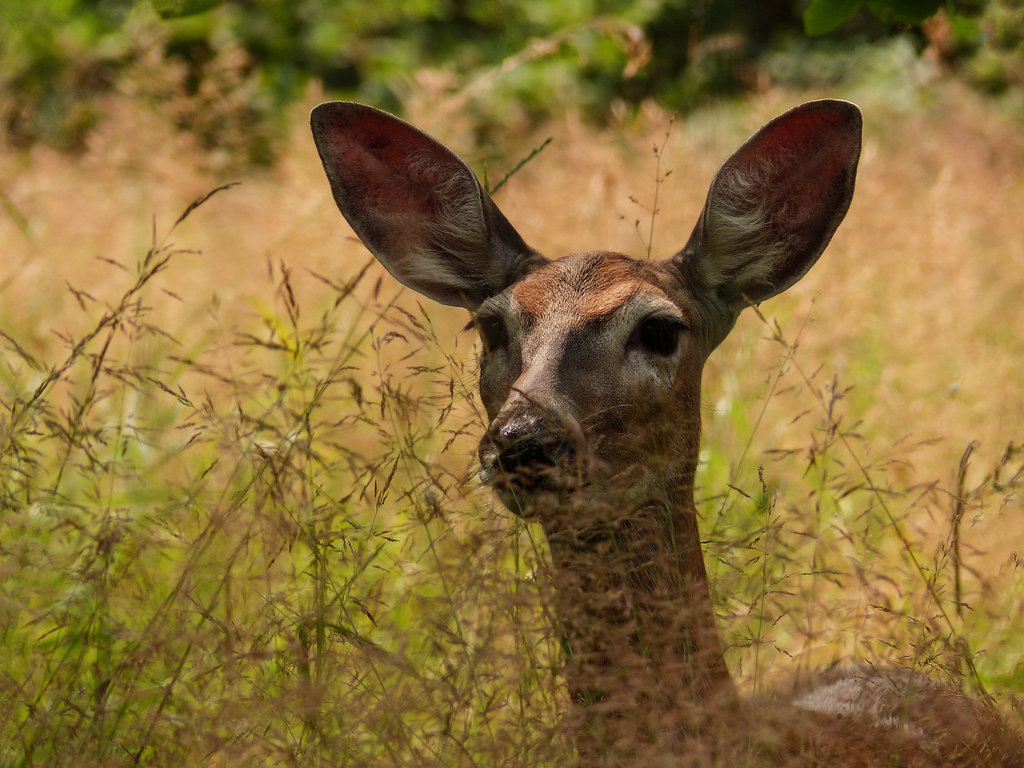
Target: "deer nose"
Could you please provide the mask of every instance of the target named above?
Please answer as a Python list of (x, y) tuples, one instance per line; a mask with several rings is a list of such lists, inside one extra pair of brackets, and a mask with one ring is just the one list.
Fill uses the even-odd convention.
[(503, 471), (510, 474), (515, 474), (525, 470), (535, 470), (556, 465), (561, 461), (572, 456), (574, 450), (563, 429), (531, 420), (504, 425), (492, 438), (492, 443), (497, 453), (497, 462)]

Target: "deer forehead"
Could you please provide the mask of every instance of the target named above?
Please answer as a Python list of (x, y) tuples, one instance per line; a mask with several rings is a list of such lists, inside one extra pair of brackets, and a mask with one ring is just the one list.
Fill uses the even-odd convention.
[(608, 320), (626, 307), (641, 304), (655, 308), (676, 306), (664, 288), (665, 276), (651, 264), (613, 253), (596, 252), (573, 255), (547, 264), (531, 273), (513, 288), (512, 297), (529, 323), (557, 314), (569, 315), (574, 325), (586, 325)]

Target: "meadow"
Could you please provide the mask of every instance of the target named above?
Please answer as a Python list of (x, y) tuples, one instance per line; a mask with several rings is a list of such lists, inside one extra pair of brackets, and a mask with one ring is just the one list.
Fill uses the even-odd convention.
[[(554, 724), (567, 703), (558, 675), (561, 643), (551, 631), (543, 535), (505, 512), (475, 480), (475, 447), (485, 423), (475, 392), (475, 338), (462, 311), (432, 306), (393, 281), (354, 238), (334, 206), (301, 110), (279, 165), (253, 171), (173, 130), (157, 109), (113, 94), (86, 148), (73, 156), (42, 147), (0, 154), (0, 766), (101, 765), (559, 766), (570, 748)], [(656, 107), (597, 129), (570, 113), (539, 126), (516, 119), (481, 143), (458, 98), (429, 92), (412, 102), (408, 119), (449, 144), (493, 183), (550, 137), (552, 141), (501, 188), (495, 200), (532, 245), (551, 257), (596, 248), (667, 258), (686, 241), (717, 165), (760, 124), (798, 102), (821, 96), (851, 98), (865, 110), (865, 144), (853, 207), (823, 258), (798, 286), (745, 315), (705, 369), (703, 454), (698, 493), (702, 535), (730, 668), (745, 689), (760, 690), (791, 671), (864, 658), (917, 667), (993, 700), (1018, 725), (1024, 692), (1024, 133), (1011, 115), (950, 79), (906, 77), (899, 88), (816, 93), (769, 89), (742, 102), (722, 102), (677, 120)]]

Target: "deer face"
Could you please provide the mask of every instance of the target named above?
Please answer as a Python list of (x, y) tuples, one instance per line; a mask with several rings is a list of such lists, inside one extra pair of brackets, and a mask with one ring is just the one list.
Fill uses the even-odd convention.
[(796, 282), (817, 260), (844, 216), (851, 201), (860, 147), (860, 110), (847, 102), (821, 101), (802, 105), (767, 124), (726, 161), (712, 182), (705, 207), (683, 249), (667, 260), (649, 263), (606, 252), (588, 252), (551, 262), (527, 246), (482, 188), (471, 170), (446, 147), (395, 117), (362, 105), (338, 102), (322, 104), (311, 113), (312, 131), (338, 206), (362, 241), (397, 279), (431, 299), (471, 310), (482, 340), (480, 395), (491, 421), (480, 447), (482, 474), (509, 508), (520, 514), (543, 516), (545, 509), (564, 509), (569, 498), (615, 499), (614, 507), (656, 500), (658, 487), (692, 484), (699, 442), (700, 380), (704, 361), (733, 325), (742, 308), (772, 296)]
[(473, 321), (481, 333), (480, 394), (491, 422), (480, 446), (481, 473), (511, 510), (528, 514), (542, 495), (557, 503), (580, 489), (605, 490), (604, 485), (647, 492), (662, 478), (657, 458), (674, 448), (673, 464), (679, 461), (680, 441), (672, 438), (675, 432), (686, 433), (695, 444), (699, 424), (685, 415), (697, 411), (702, 366), (728, 315), (717, 317), (714, 308), (701, 306), (690, 291), (684, 274), (668, 265), (638, 261), (615, 253), (581, 253), (539, 267), (502, 293), (481, 303)]

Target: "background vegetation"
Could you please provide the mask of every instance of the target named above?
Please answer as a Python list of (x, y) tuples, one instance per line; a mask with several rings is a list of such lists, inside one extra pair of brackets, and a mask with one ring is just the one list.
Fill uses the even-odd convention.
[(553, 725), (564, 706), (539, 533), (496, 508), (474, 479), (474, 448), (482, 427), (467, 319), (399, 289), (352, 238), (334, 207), (304, 121), (309, 106), (324, 97), (354, 97), (397, 110), (456, 148), (493, 181), (550, 136), (552, 143), (500, 190), (498, 202), (531, 243), (552, 256), (591, 247), (668, 256), (687, 236), (717, 164), (762, 122), (804, 99), (827, 95), (855, 99), (866, 111), (866, 143), (854, 206), (825, 257), (795, 289), (745, 316), (706, 369), (700, 520), (730, 666), (746, 689), (762, 689), (793, 671), (856, 657), (905, 664), (994, 696), (1011, 719), (1024, 691), (1024, 456), (1024, 301), (1024, 134), (1020, 127), (1022, 6), (1009, 0), (955, 4), (915, 25), (870, 2), (827, 36), (805, 36), (807, 4), (702, 2), (220, 3), (206, 10), (133, 3), (6, 3), (1, 53), (0, 254), (0, 765), (563, 766), (568, 751)]
[(280, 115), (313, 85), (325, 91), (399, 112), (418, 91), (416, 74), (428, 70), (446, 77), (446, 91), (461, 90), (482, 132), (502, 124), (510, 110), (539, 118), (569, 103), (597, 122), (654, 99), (673, 111), (687, 111), (709, 100), (763, 89), (767, 84), (825, 86), (860, 77), (863, 51), (899, 39), (917, 56), (925, 49), (987, 91), (1003, 92), (1024, 82), (1024, 9), (1019, 0), (760, 0), (599, 0), (494, 2), (490, 0), (393, 0), (377, 3), (338, 0), (5, 0), (0, 37), (0, 117), (8, 143), (21, 147), (41, 139), (69, 148), (80, 147), (101, 115), (103, 95), (116, 91), (164, 110), (177, 126), (199, 137), (204, 146), (242, 149), (245, 161), (270, 162), (287, 131)]

